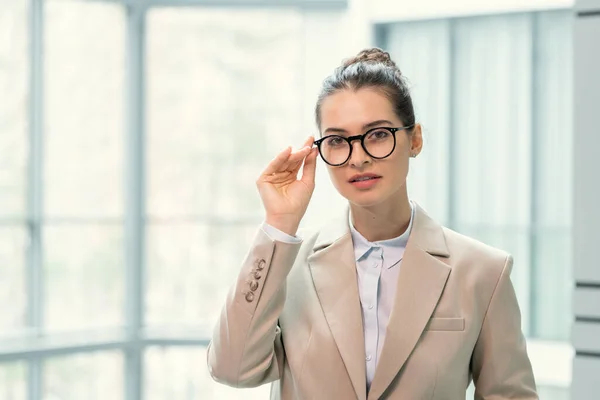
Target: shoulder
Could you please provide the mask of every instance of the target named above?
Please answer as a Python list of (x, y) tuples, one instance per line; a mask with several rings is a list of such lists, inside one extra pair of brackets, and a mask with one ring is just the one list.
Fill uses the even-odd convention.
[(442, 227), (447, 244), (452, 257), (459, 258), (465, 257), (468, 258), (475, 258), (485, 263), (495, 265), (499, 263), (503, 265), (508, 257), (510, 256), (508, 252), (504, 250), (482, 242), (469, 236), (464, 235), (446, 227)]
[(512, 267), (513, 260), (511, 255), (507, 251), (484, 243), (471, 237), (461, 234), (446, 227), (442, 227), (450, 255), (448, 262), (453, 272), (461, 278), (474, 283), (495, 287), (503, 273), (510, 274)]

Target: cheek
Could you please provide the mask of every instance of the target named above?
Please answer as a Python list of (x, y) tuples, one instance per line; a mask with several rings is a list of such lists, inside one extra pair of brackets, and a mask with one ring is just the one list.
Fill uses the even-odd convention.
[(386, 161), (388, 161), (384, 167), (386, 172), (395, 175), (404, 179), (409, 167), (409, 158), (398, 153), (395, 157), (391, 157)]
[(399, 157), (396, 159), (389, 159), (390, 162), (385, 165), (386, 166), (382, 165), (380, 171), (386, 176), (392, 178), (387, 180), (387, 184), (388, 188), (394, 191), (406, 185), (409, 168), (409, 162), (407, 158), (403, 157)]
[(343, 177), (345, 176), (343, 172), (343, 168), (328, 166), (327, 168), (330, 179), (336, 188), (340, 186), (339, 185), (344, 179)]

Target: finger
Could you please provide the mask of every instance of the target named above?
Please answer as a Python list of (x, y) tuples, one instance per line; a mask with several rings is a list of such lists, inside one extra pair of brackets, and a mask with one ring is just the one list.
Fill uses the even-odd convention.
[(313, 146), (314, 142), (314, 135), (313, 137), (312, 135), (308, 137), (304, 143), (304, 145), (303, 146), (311, 148)]
[(281, 170), (285, 165), (289, 158), (291, 154), (291, 147), (288, 147), (278, 154), (267, 166), (261, 175), (269, 175), (276, 172)]
[(305, 141), (302, 147), (292, 153), (292, 154), (289, 161), (291, 163), (295, 163), (299, 161), (303, 161), (304, 158), (309, 154), (310, 154), (310, 150), (313, 146), (314, 140), (314, 136), (309, 136)]
[(309, 155), (305, 158), (301, 180), (306, 184), (314, 184), (315, 180), (316, 162), (318, 151), (315, 147), (311, 151)]
[(282, 168), (289, 171), (298, 170), (306, 156), (310, 154), (312, 148), (308, 147), (303, 147), (303, 148), (292, 153), (286, 161)]

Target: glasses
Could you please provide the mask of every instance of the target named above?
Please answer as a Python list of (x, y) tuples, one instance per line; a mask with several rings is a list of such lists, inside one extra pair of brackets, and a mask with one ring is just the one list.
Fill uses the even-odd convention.
[(377, 159), (383, 159), (392, 154), (395, 149), (396, 143), (396, 137), (395, 135), (397, 131), (411, 129), (414, 125), (409, 126), (396, 128), (388, 127), (380, 127), (371, 129), (362, 135), (346, 137), (338, 135), (329, 135), (313, 142), (317, 145), (320, 154), (324, 162), (332, 166), (339, 166), (345, 164), (350, 158), (353, 150), (352, 141), (360, 139), (363, 150), (371, 157)]

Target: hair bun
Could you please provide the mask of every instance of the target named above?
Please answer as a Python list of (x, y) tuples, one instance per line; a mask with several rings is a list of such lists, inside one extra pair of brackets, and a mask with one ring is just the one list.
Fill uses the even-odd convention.
[(353, 58), (344, 61), (342, 65), (345, 68), (351, 65), (359, 63), (380, 63), (384, 65), (395, 69), (400, 72), (396, 64), (391, 58), (389, 53), (379, 48), (369, 48), (361, 51)]

